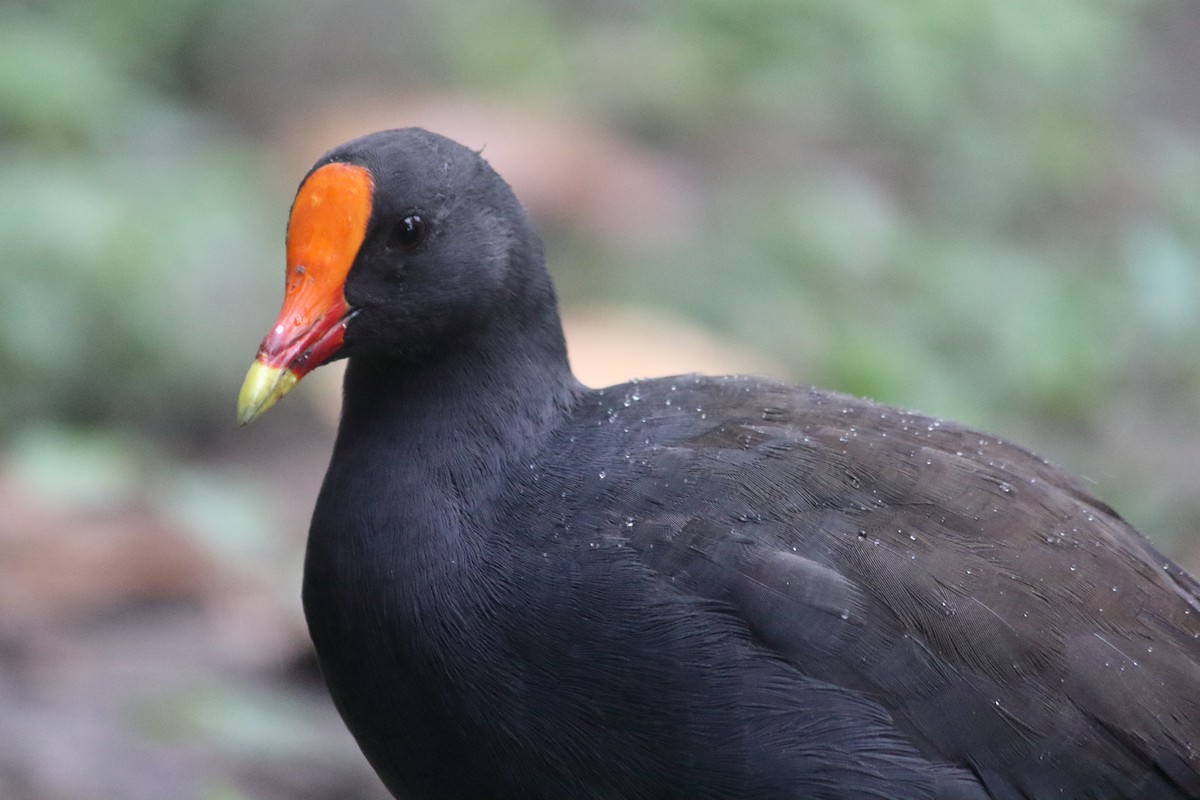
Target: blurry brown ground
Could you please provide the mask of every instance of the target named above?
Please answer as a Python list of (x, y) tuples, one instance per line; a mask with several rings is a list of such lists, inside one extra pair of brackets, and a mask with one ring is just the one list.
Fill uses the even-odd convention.
[[(72, 437), (53, 425), (32, 424), (11, 437), (0, 460), (0, 800), (200, 799), (379, 799), (386, 797), (336, 716), (316, 673), (299, 609), (299, 579), (307, 520), (331, 446), (337, 403), (337, 369), (317, 371), (277, 410), (244, 431), (232, 431), (236, 384), (228, 387), (229, 432), (180, 432), (153, 447), (128, 446), (122, 434)], [(714, 138), (690, 153), (658, 145), (574, 110), (547, 104), (500, 101), (466, 91), (380, 91), (377, 81), (347, 81), (336, 89), (291, 87), (288, 102), (267, 109), (247, 123), (266, 142), (280, 186), (292, 185), (322, 150), (352, 135), (384, 127), (418, 123), (478, 147), (510, 181), (550, 239), (552, 259), (565, 239), (622, 242), (604, 257), (609, 264), (626, 252), (666, 252), (687, 247), (712, 219), (697, 200), (705, 163), (719, 149), (726, 165), (760, 156)], [(685, 372), (754, 372), (808, 383), (821, 369), (804, 351), (781, 357), (766, 346), (741, 343), (657, 302), (587, 293), (586, 277), (564, 275), (568, 338), (574, 364), (583, 381), (600, 386), (630, 377)], [(1002, 431), (1040, 451), (1073, 459), (1083, 447), (1118, 455), (1098, 478), (1136, 474), (1166, 496), (1200, 496), (1200, 440), (1192, 406), (1150, 398), (1137, 408), (1114, 403), (1085, 431), (1054, 424)], [(1193, 134), (1200, 130), (1200, 100), (1193, 94), (1200, 16), (1162, 12), (1150, 83), (1165, 90), (1146, 100)], [(1200, 569), (1199, 502), (1172, 517), (1172, 552), (1193, 571)], [(251, 102), (230, 83), (225, 96), (202, 97), (218, 114), (235, 115)], [(221, 352), (221, 359), (248, 366), (256, 341), (247, 341), (244, 352)], [(250, 323), (265, 330), (277, 309), (264, 305)], [(282, 231), (286, 198), (268, 214)], [(281, 279), (281, 264), (261, 264), (258, 268)], [(80, 470), (80, 453), (105, 467)], [(756, 144), (771, 144), (769, 130), (755, 132)]]

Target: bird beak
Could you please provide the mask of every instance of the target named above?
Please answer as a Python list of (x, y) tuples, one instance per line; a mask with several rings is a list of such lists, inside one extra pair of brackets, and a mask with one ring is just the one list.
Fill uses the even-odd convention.
[(373, 183), (367, 168), (335, 161), (312, 172), (300, 187), (292, 207), (287, 236), (287, 278), (284, 303), (274, 326), (263, 340), (238, 396), (238, 421), (241, 426), (258, 417), (282, 397), (309, 371), (337, 356), (342, 348), (346, 326), (354, 313), (344, 298), (344, 283), (361, 245), (371, 213)]

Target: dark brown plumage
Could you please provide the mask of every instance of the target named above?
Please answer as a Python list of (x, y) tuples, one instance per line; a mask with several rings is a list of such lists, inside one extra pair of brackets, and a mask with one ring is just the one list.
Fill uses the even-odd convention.
[[(478, 155), (434, 134), (406, 129), (367, 136), (327, 153), (302, 186), (289, 233), (289, 276), (308, 275), (321, 263), (344, 264), (320, 279), (337, 288), (324, 306), (293, 327), (294, 290), (243, 391), (242, 418), (250, 419), (325, 357), (349, 357), (342, 422), (311, 527), (304, 586), (305, 610), (324, 675), (345, 721), (390, 791), (403, 798), (1200, 798), (1200, 587), (1070, 475), (1021, 448), (962, 426), (844, 396), (751, 378), (680, 376), (591, 390), (572, 378), (539, 242), (509, 189)], [(331, 208), (339, 214), (334, 246), (316, 236)]]

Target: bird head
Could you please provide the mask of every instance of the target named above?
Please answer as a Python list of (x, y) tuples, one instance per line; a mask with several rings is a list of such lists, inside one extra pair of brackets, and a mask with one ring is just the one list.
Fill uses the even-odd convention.
[(339, 358), (373, 352), (395, 358), (416, 358), (453, 337), (515, 312), (526, 293), (520, 275), (543, 269), (538, 241), (510, 188), (476, 152), (443, 137), (416, 128), (380, 132), (341, 145), (320, 158), (299, 185), (287, 226), (285, 293), (281, 312), (262, 342), (238, 397), (238, 421), (244, 425), (266, 411), (312, 369)]

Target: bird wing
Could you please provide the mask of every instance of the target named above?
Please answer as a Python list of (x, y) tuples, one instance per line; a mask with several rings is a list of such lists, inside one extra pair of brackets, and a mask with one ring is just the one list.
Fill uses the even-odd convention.
[(1200, 796), (1200, 594), (1196, 584), (1069, 474), (1023, 449), (964, 427), (829, 393), (758, 385), (750, 414), (743, 387), (733, 380), (676, 403), (677, 408), (705, 402), (719, 425), (684, 425), (667, 410), (657, 418), (663, 430), (680, 434), (656, 438), (655, 469), (634, 487), (647, 510), (627, 534), (649, 564), (679, 588), (732, 605), (757, 640), (803, 672), (874, 697), (891, 711), (898, 726), (930, 756), (970, 766), (996, 796), (1071, 796), (1072, 788), (1092, 786), (1096, 797)]

